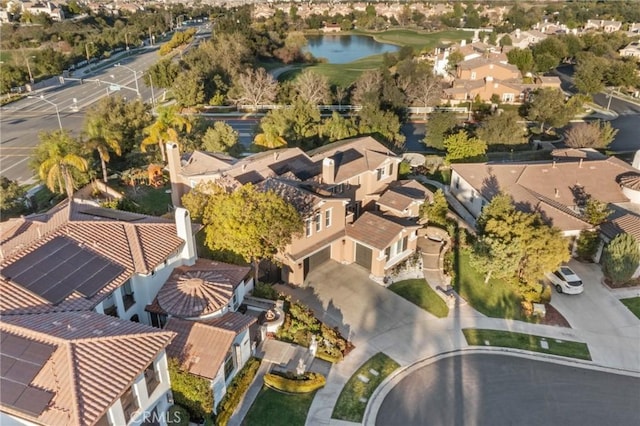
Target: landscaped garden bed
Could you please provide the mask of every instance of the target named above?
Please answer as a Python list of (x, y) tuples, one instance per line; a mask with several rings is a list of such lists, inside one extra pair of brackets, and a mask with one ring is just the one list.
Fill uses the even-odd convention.
[(218, 407), (218, 412), (215, 421), (216, 426), (225, 426), (228, 422), (237, 406), (238, 406), (257, 373), (260, 364), (260, 360), (256, 358), (250, 358), (240, 372), (234, 377)]
[(634, 315), (640, 319), (640, 297), (634, 297), (632, 298), (620, 299), (620, 302), (624, 304)]
[(326, 379), (321, 373), (309, 372), (299, 375), (290, 372), (284, 373), (275, 371), (265, 375), (264, 380), (265, 385), (273, 389), (289, 393), (305, 393), (314, 392), (323, 387), (326, 383)]
[(371, 358), (360, 367), (351, 377), (342, 390), (339, 396), (331, 417), (337, 419), (360, 423), (362, 421), (367, 404), (369, 399), (375, 390), (384, 380), (388, 376), (394, 371), (400, 367), (398, 363), (383, 353), (378, 353)]
[(462, 329), (463, 333), (469, 345), (476, 346), (493, 346), (520, 349), (586, 360), (592, 360), (587, 345), (580, 342), (560, 340), (533, 335), (497, 330), (475, 329)]
[(309, 308), (299, 302), (292, 302), (288, 299), (284, 302), (285, 319), (284, 323), (275, 334), (277, 339), (307, 347), (311, 344), (314, 335), (318, 344), (316, 357), (333, 363), (338, 362), (353, 349), (353, 345), (342, 336), (337, 329), (331, 328), (317, 319)]

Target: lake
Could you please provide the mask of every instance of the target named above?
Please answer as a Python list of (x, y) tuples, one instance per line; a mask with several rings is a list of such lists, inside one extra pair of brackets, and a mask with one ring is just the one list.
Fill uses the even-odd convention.
[(319, 35), (315, 36), (307, 36), (308, 44), (305, 50), (311, 53), (314, 57), (327, 59), (328, 63), (335, 64), (349, 63), (358, 59), (387, 52), (391, 53), (399, 50), (399, 46), (377, 42), (372, 37), (356, 35)]

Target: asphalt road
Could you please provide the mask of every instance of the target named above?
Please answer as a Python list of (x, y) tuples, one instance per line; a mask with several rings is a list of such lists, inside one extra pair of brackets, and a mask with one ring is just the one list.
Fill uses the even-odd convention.
[(376, 426), (468, 425), (487, 426), (517, 425), (522, 426), (534, 425), (591, 426), (614, 425), (619, 426), (638, 425), (640, 420), (637, 408), (640, 379), (626, 376), (503, 355), (471, 354), (446, 358), (424, 367), (409, 375), (393, 388), (383, 401), (376, 419)]

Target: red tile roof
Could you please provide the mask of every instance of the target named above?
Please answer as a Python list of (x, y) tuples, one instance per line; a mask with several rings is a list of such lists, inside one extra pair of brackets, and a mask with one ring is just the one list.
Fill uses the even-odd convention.
[(157, 295), (158, 305), (169, 315), (184, 318), (194, 318), (215, 313), (229, 304), (233, 295), (234, 289), (246, 278), (250, 271), (251, 267), (228, 264), (199, 258), (194, 265), (176, 267)]
[(209, 379), (214, 379), (232, 345), (236, 335), (234, 331), (218, 328), (199, 321), (189, 321), (171, 317), (164, 328), (178, 334), (167, 349), (168, 356), (177, 358), (185, 370), (193, 374)]
[(32, 386), (52, 392), (54, 396), (47, 408), (38, 417), (30, 416), (5, 405), (0, 405), (0, 410), (36, 423), (56, 425), (91, 425), (101, 418), (109, 407), (130, 387), (133, 382), (170, 342), (174, 333), (92, 312), (63, 312), (45, 314), (10, 316), (3, 316), (0, 326), (1, 332), (30, 341), (53, 345), (55, 349), (31, 383)]
[[(8, 234), (3, 233), (0, 245), (0, 269), (10, 265), (58, 236), (63, 236), (123, 267), (125, 271), (91, 298), (85, 298), (76, 292), (57, 305), (52, 305), (5, 278), (0, 278), (0, 291), (4, 295), (0, 299), (0, 313), (7, 314), (79, 310), (90, 310), (115, 289), (121, 285), (134, 274), (147, 274), (181, 249), (184, 241), (178, 237), (175, 223), (165, 219), (131, 213), (127, 213), (126, 220), (118, 220), (108, 217), (119, 212), (112, 210), (74, 204), (70, 206), (64, 203), (47, 214), (27, 217), (10, 221), (1, 230), (9, 230)], [(106, 216), (97, 216), (103, 211)]]
[(417, 181), (413, 180), (403, 180), (394, 182), (390, 185), (387, 191), (377, 200), (377, 204), (388, 207), (401, 212), (408, 208), (413, 202), (424, 202), (427, 196), (432, 197), (432, 193)]

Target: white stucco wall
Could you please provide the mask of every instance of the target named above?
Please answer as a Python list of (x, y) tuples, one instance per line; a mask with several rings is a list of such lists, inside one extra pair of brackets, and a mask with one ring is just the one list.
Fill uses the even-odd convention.
[(450, 189), (451, 194), (454, 195), (475, 218), (479, 216), (483, 208), (489, 201), (483, 197), (466, 181), (453, 169), (452, 173)]

